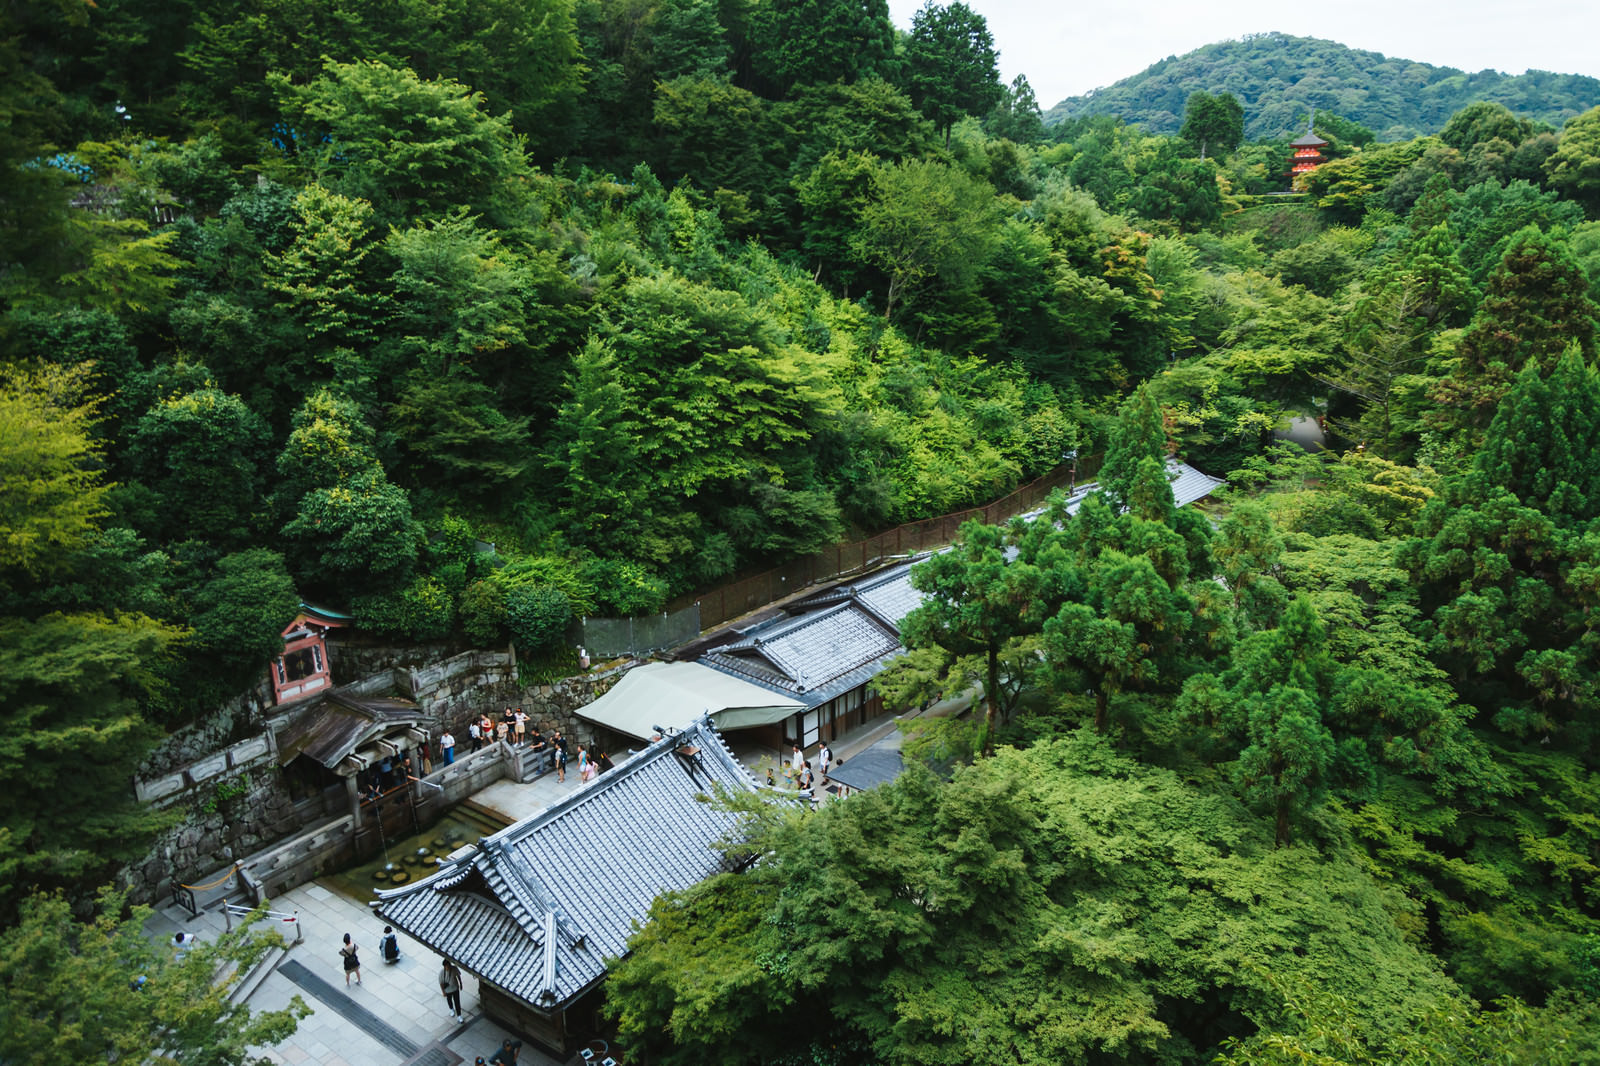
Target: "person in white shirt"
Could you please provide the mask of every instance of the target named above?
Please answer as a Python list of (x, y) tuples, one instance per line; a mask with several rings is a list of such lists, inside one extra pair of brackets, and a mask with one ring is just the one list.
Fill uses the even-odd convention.
[(447, 730), (441, 736), (439, 741), (442, 760), (444, 764), (448, 765), (453, 763), (453, 757), (455, 742), (454, 735)]

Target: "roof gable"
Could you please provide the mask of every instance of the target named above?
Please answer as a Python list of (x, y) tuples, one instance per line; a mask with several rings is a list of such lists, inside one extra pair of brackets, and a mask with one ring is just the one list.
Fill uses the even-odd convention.
[(708, 665), (750, 678), (788, 693), (805, 694), (827, 688), (835, 679), (899, 651), (899, 634), (893, 625), (853, 598), (762, 626), (743, 639), (709, 651), (702, 659)]

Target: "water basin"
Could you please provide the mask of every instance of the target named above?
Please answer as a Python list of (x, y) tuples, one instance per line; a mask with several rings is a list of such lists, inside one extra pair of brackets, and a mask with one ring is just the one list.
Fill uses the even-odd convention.
[(386, 845), (374, 858), (357, 866), (321, 877), (318, 882), (330, 889), (364, 904), (373, 900), (375, 891), (410, 883), (431, 875), (440, 863), (459, 847), (474, 844), (481, 838), (503, 829), (508, 824), (482, 809), (463, 803), (444, 811), (439, 820), (419, 834), (386, 841)]

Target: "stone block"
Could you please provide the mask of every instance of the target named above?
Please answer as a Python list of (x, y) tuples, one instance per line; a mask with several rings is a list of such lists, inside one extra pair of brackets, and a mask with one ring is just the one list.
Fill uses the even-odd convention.
[(210, 779), (224, 772), (227, 768), (227, 758), (226, 753), (219, 753), (193, 763), (188, 770), (191, 780), (197, 783)]
[(231, 764), (236, 767), (241, 766), (268, 753), (270, 749), (269, 742), (265, 736), (259, 736), (245, 741), (233, 747), (229, 753)]
[(150, 781), (135, 781), (135, 789), (137, 797), (141, 802), (153, 802), (177, 793), (185, 786), (182, 774), (172, 774)]

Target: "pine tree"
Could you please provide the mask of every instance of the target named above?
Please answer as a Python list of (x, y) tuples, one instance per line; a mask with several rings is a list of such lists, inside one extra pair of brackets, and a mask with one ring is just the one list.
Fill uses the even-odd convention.
[(1098, 478), (1099, 489), (1114, 509), (1121, 509), (1129, 504), (1142, 460), (1149, 458), (1164, 460), (1167, 453), (1167, 435), (1161, 408), (1149, 387), (1141, 386), (1119, 411), (1109, 433), (1105, 460)]
[(1600, 374), (1584, 360), (1575, 341), (1547, 378), (1533, 364), (1526, 367), (1498, 408), (1474, 467), (1496, 486), (1508, 489), (1526, 505), (1537, 509), (1564, 527), (1574, 528), (1600, 515), (1600, 454), (1591, 446), (1597, 420), (1600, 416)]
[(1485, 295), (1458, 348), (1459, 361), (1455, 373), (1435, 386), (1431, 397), (1440, 405), (1428, 421), (1436, 428), (1467, 431), (1469, 445), (1488, 424), (1516, 374), (1530, 361), (1547, 375), (1571, 342), (1587, 361), (1595, 357), (1596, 308), (1589, 295), (1588, 279), (1563, 240), (1546, 234), (1530, 224), (1510, 237), (1500, 263), (1491, 271)]

